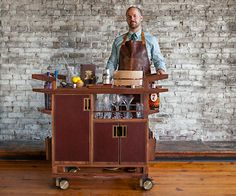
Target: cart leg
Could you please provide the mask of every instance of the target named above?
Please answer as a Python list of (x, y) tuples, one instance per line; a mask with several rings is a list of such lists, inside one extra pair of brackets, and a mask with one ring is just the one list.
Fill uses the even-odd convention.
[(57, 187), (59, 187), (60, 178), (56, 178), (55, 181), (56, 188)]

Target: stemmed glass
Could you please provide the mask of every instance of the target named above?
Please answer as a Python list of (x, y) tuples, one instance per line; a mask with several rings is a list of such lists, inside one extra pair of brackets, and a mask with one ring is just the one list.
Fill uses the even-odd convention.
[(121, 115), (119, 111), (119, 107), (122, 102), (122, 100), (121, 96), (117, 94), (113, 94), (111, 98), (112, 98), (112, 106), (114, 106), (116, 111), (115, 114), (114, 119), (120, 119), (121, 117)]
[(136, 103), (136, 118), (143, 118), (143, 104), (141, 103)]
[(111, 104), (110, 94), (105, 94), (103, 95), (104, 107), (104, 114), (103, 118), (106, 119), (110, 119), (112, 116), (112, 111), (111, 113), (112, 107), (111, 109), (112, 102)]
[(133, 101), (134, 97), (133, 95), (127, 95), (123, 96), (123, 101), (125, 105), (127, 113), (126, 111), (124, 118), (129, 119), (131, 119), (133, 117), (131, 112), (129, 112), (131, 103)]
[(95, 118), (100, 119), (104, 118), (103, 117), (103, 112), (102, 112), (104, 108), (104, 103), (102, 99), (100, 98), (102, 97), (97, 97), (96, 103), (96, 107), (95, 111), (96, 109)]

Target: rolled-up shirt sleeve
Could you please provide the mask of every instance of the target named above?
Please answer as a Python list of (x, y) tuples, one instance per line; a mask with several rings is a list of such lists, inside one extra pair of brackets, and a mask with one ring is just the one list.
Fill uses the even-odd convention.
[(162, 54), (161, 53), (157, 38), (153, 36), (152, 39), (153, 46), (151, 51), (152, 61), (157, 70), (160, 69), (164, 70), (165, 72), (166, 70), (165, 60)]
[(112, 45), (112, 49), (111, 54), (107, 62), (106, 69), (109, 69), (111, 74), (112, 73), (117, 69), (118, 64), (118, 60), (117, 51), (118, 49), (115, 43), (115, 40)]

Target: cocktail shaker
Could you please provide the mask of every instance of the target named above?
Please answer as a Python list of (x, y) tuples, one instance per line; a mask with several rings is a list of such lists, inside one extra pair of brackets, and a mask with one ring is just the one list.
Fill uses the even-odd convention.
[(110, 70), (109, 69), (105, 69), (103, 72), (102, 81), (103, 79), (103, 84), (110, 84), (111, 82)]

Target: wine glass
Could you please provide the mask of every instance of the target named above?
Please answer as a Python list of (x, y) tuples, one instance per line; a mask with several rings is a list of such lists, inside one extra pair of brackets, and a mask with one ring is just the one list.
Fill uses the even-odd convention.
[(136, 118), (143, 118), (143, 104), (139, 103), (136, 103)]
[(106, 119), (111, 119), (112, 115), (112, 109), (111, 105), (112, 105), (110, 97), (110, 94), (104, 94), (103, 97), (102, 101), (103, 100), (104, 102), (104, 114), (103, 118)]
[(126, 111), (125, 116), (126, 119), (131, 119), (133, 117), (131, 112), (129, 112), (131, 103), (133, 101), (134, 97), (133, 95), (125, 95), (127, 96), (123, 96), (123, 101), (125, 105), (127, 113)]
[(112, 106), (114, 106), (116, 111), (115, 114), (114, 119), (120, 119), (121, 117), (121, 115), (119, 111), (119, 107), (122, 102), (121, 96), (117, 94), (113, 94), (112, 97)]
[(104, 103), (102, 99), (100, 98), (102, 97), (97, 97), (96, 104), (95, 103), (96, 108), (95, 109), (96, 113), (95, 114), (95, 118), (100, 119), (101, 119), (105, 116), (103, 116), (103, 112), (102, 112), (104, 108)]

